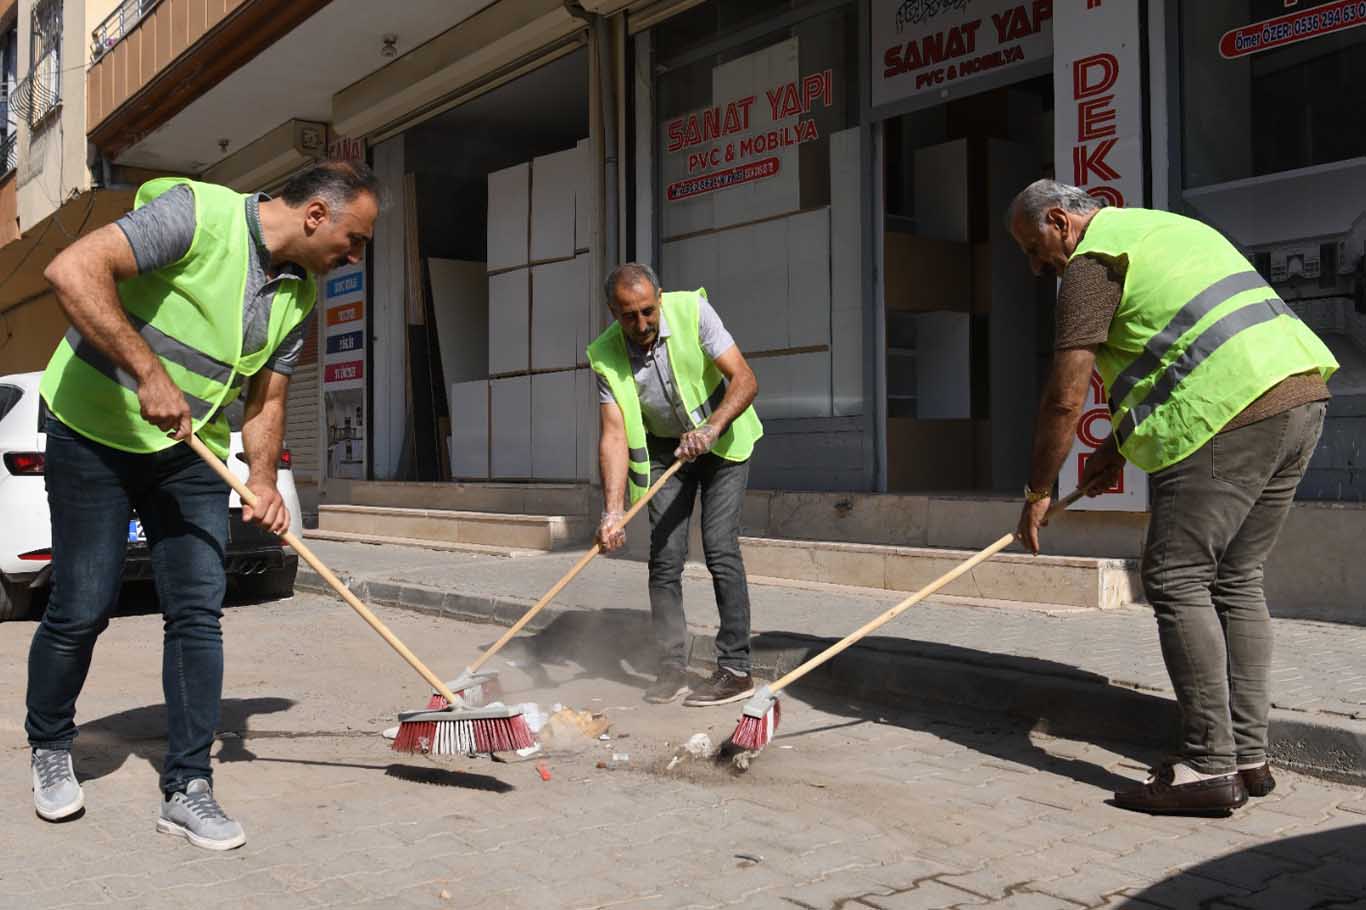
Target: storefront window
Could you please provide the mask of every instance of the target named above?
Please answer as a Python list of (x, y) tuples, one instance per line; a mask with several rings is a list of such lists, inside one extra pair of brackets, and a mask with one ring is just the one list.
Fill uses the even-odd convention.
[[(761, 0), (743, 5), (709, 3), (663, 24), (655, 33), (656, 53), (665, 70), (656, 85), (662, 181), (660, 195), (662, 239), (827, 205), (830, 201), (830, 135), (852, 125), (857, 107), (857, 86), (852, 76), (855, 57), (853, 11), (840, 10), (803, 19), (786, 27), (745, 40), (744, 32), (804, 4), (783, 0)], [(732, 34), (741, 39), (714, 53), (696, 56)]]
[(1188, 189), (1366, 156), (1366, 125), (1358, 87), (1366, 83), (1366, 3), (1361, 0), (1309, 0), (1288, 6), (1283, 0), (1185, 0), (1180, 5), (1180, 40), (1184, 133), (1184, 183)]

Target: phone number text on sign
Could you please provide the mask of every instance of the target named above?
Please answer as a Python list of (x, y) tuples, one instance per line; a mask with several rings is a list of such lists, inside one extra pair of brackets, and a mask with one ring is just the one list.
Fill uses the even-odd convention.
[(770, 157), (757, 162), (747, 164), (711, 174), (682, 180), (667, 186), (666, 195), (668, 201), (673, 202), (750, 182), (774, 176), (780, 171), (780, 158)]
[(1340, 0), (1303, 12), (1289, 14), (1227, 31), (1220, 39), (1220, 55), (1226, 59), (1233, 59), (1278, 48), (1345, 29), (1366, 25), (1366, 0)]

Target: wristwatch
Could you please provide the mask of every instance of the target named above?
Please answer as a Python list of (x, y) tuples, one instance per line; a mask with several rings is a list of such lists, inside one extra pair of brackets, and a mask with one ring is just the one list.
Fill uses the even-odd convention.
[(1034, 491), (1027, 484), (1024, 488), (1025, 499), (1028, 504), (1033, 504), (1051, 497), (1051, 490), (1039, 491)]

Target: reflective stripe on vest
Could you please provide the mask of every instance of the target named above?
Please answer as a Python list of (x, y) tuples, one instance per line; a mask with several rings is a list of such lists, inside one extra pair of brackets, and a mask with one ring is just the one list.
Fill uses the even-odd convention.
[[(131, 323), (155, 354), (215, 383), (228, 384), (233, 393), (229, 400), (235, 399), (247, 377), (239, 373), (234, 377), (232, 367), (175, 339), (132, 314), (127, 314)], [(136, 393), (139, 387), (137, 381), (111, 360), (96, 346), (87, 340), (73, 327), (68, 330), (65, 337), (78, 358), (120, 385)], [(201, 420), (211, 415), (215, 407), (213, 403), (182, 390), (194, 420)]]
[(1298, 321), (1298, 317), (1279, 298), (1273, 297), (1238, 309), (1220, 318), (1198, 335), (1181, 355), (1169, 365), (1145, 397), (1128, 411), (1115, 432), (1117, 444), (1121, 447), (1150, 415), (1169, 400), (1177, 386), (1219, 348), (1233, 339), (1239, 333), (1282, 316), (1287, 316)]
[(1257, 272), (1248, 271), (1227, 276), (1215, 282), (1193, 298), (1180, 309), (1165, 327), (1146, 343), (1143, 353), (1121, 372), (1112, 385), (1109, 403), (1112, 412), (1116, 412), (1137, 384), (1156, 370), (1173, 345), (1205, 316), (1226, 301), (1243, 292), (1258, 288), (1265, 288), (1269, 294), (1273, 292)]

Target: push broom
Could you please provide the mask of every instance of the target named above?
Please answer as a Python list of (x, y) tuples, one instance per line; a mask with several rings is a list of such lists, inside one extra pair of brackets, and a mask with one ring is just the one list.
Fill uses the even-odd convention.
[[(406, 712), (400, 715), (400, 728), (393, 744), (394, 751), (447, 755), (508, 751), (530, 747), (534, 740), (520, 709), (493, 705), (477, 711), (453, 709)], [(280, 537), (307, 563), (415, 670), (450, 704), (456, 703), (456, 697), (435, 674), (410, 650), (348, 589), (296, 535), (287, 530)], [(246, 505), (255, 506), (257, 496), (192, 433), (185, 441), (238, 495)]]
[[(1003, 536), (987, 547), (850, 634), (770, 684), (763, 687), (746, 703), (740, 720), (731, 738), (735, 745), (743, 750), (757, 751), (769, 743), (778, 726), (781, 713), (778, 696), (781, 691), (874, 631), (896, 618), (909, 608), (935, 593), (1019, 539), (1015, 531)], [(1057, 502), (1048, 510), (1047, 518), (1066, 509), (1084, 495), (1084, 490), (1078, 489)]]
[[(562, 578), (489, 648), (454, 680), (447, 685), (448, 689), (456, 693), (464, 704), (475, 706), (501, 694), (496, 673), (480, 673), (480, 669), (514, 637), (580, 573), (602, 550), (600, 543), (595, 543)], [(683, 459), (678, 459), (660, 476), (612, 529), (613, 533), (623, 529), (664, 485), (685, 463)], [(447, 693), (438, 688), (428, 705), (428, 710), (440, 710), (449, 706)]]

